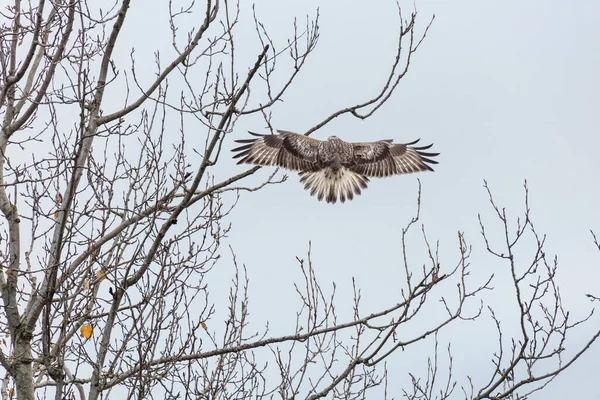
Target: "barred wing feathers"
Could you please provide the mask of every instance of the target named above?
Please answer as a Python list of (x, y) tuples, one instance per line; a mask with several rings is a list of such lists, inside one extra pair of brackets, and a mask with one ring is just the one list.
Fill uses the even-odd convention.
[(248, 133), (258, 138), (237, 140), (235, 141), (244, 145), (231, 150), (236, 153), (233, 158), (241, 158), (238, 162), (238, 164), (246, 163), (267, 166), (277, 166), (298, 171), (315, 171), (319, 169), (317, 162), (318, 147), (321, 141), (305, 136), (286, 131), (278, 131), (279, 135), (263, 135), (251, 132)]
[(404, 144), (395, 144), (390, 140), (382, 140), (382, 141), (366, 143), (353, 143), (354, 151), (354, 165), (349, 169), (365, 176), (374, 177), (385, 177), (397, 174), (411, 173), (425, 171), (434, 171), (430, 165), (439, 163), (431, 158), (440, 154), (436, 153), (425, 152), (433, 145), (415, 147), (419, 140)]
[(438, 162), (432, 159), (439, 154), (425, 151), (433, 146), (414, 146), (419, 140), (404, 144), (395, 144), (390, 140), (382, 140), (375, 142), (353, 143), (344, 142), (334, 136), (325, 141), (321, 141), (302, 135), (287, 131), (277, 131), (278, 135), (263, 135), (250, 132), (255, 138), (235, 141), (243, 145), (232, 150), (235, 154), (233, 158), (240, 158), (237, 164), (246, 163), (267, 166), (277, 166), (298, 171), (305, 188), (320, 201), (324, 199), (329, 203), (335, 203), (338, 199), (342, 202), (352, 199), (368, 186), (369, 177), (386, 177), (392, 175), (434, 170), (430, 166)]

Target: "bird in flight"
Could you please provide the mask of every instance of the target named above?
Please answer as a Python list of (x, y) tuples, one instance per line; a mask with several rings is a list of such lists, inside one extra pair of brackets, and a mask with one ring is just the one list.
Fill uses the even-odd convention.
[(414, 146), (419, 140), (404, 144), (395, 144), (390, 140), (381, 140), (374, 142), (353, 143), (344, 141), (333, 135), (324, 141), (288, 131), (278, 130), (276, 135), (265, 135), (248, 132), (257, 138), (237, 140), (235, 141), (243, 145), (232, 150), (235, 154), (233, 158), (241, 158), (237, 164), (247, 163), (265, 166), (278, 166), (291, 170), (298, 171), (306, 190), (310, 190), (311, 196), (316, 195), (319, 201), (324, 199), (329, 203), (335, 203), (338, 199), (342, 202), (353, 199), (355, 195), (359, 195), (362, 189), (366, 189), (370, 177), (387, 177), (392, 175), (434, 170), (429, 164), (438, 164), (432, 158), (440, 154), (426, 152), (432, 145), (418, 147)]

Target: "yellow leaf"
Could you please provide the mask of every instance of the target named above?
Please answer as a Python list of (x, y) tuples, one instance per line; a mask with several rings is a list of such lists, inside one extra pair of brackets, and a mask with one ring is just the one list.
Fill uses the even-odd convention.
[(206, 331), (207, 331), (207, 326), (205, 322), (200, 322), (201, 327)]
[(90, 283), (88, 279), (85, 279), (83, 282), (83, 286), (84, 290), (89, 290), (90, 288)]
[(57, 220), (58, 220), (60, 213), (59, 209), (58, 211), (57, 209), (54, 213), (54, 219)]
[(99, 283), (105, 279), (107, 275), (106, 272), (101, 269), (96, 272), (96, 276), (98, 283)]
[(91, 338), (93, 332), (93, 328), (92, 324), (84, 324), (86, 325), (82, 325), (80, 329), (80, 332), (83, 337), (87, 339)]

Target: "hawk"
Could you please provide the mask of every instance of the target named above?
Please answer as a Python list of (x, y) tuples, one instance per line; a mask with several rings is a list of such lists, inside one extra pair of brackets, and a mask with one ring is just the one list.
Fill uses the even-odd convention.
[(430, 164), (438, 164), (431, 158), (440, 154), (426, 152), (432, 145), (418, 147), (414, 146), (419, 140), (404, 144), (395, 144), (390, 140), (381, 140), (374, 142), (352, 143), (344, 141), (335, 136), (331, 136), (325, 142), (307, 136), (287, 131), (278, 130), (278, 135), (265, 135), (248, 132), (257, 138), (237, 140), (235, 141), (244, 145), (231, 150), (237, 153), (232, 157), (239, 158), (238, 164), (246, 163), (264, 166), (278, 166), (291, 170), (298, 171), (306, 190), (310, 190), (311, 196), (316, 195), (319, 201), (324, 199), (329, 203), (335, 203), (338, 199), (342, 202), (353, 199), (355, 195), (359, 195), (362, 189), (366, 189), (370, 177), (385, 177), (393, 175), (433, 170)]

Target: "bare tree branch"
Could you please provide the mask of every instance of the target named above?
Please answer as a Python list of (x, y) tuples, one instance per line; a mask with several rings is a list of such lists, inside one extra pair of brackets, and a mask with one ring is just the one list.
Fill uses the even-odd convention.
[[(472, 248), (466, 233), (458, 232), (454, 261), (440, 255), (440, 243), (421, 222), (421, 183), (414, 214), (400, 231), (397, 288), (384, 306), (374, 310), (363, 298), (374, 296), (352, 278), (350, 303), (337, 297), (341, 282), (324, 282), (309, 244), (307, 255), (296, 259), (298, 278), (288, 292), (299, 308), (285, 312), (293, 316), (285, 331), (273, 331), (269, 321), (258, 321), (252, 311), (254, 297), (265, 295), (227, 241), (236, 205), (268, 186), (286, 181), (277, 170), (250, 184), (244, 180), (260, 168), (223, 176), (223, 144), (241, 119), (256, 116), (272, 131), (275, 109), (311, 60), (321, 35), (318, 10), (301, 23), (294, 19), (290, 38), (275, 36), (253, 7), (226, 0), (157, 3), (163, 10), (151, 28), (168, 36), (169, 58), (163, 63), (164, 49), (155, 48), (153, 72), (142, 59), (139, 37), (125, 37), (135, 3), (124, 0), (101, 6), (82, 0), (28, 3), (18, 0), (2, 11), (8, 22), (0, 33), (0, 209), (3, 221), (0, 231), (0, 369), (5, 372), (0, 391), (3, 399), (57, 399), (140, 398), (156, 399), (329, 398), (373, 398), (444, 399), (456, 397), (458, 386), (466, 399), (521, 398), (540, 390), (589, 350), (600, 334), (595, 332), (585, 343), (572, 343), (573, 332), (594, 322), (592, 312), (578, 319), (564, 308), (556, 277), (558, 261), (547, 256), (546, 238), (533, 227), (527, 187), (524, 213), (514, 222), (508, 211), (498, 205), (486, 183), (492, 214), (501, 229), (493, 229), (486, 214), (479, 215), (481, 230), (488, 253), (506, 267), (487, 275), (472, 267)], [(390, 99), (428, 32), (433, 18), (420, 31), (416, 12), (406, 22), (398, 6), (399, 26), (397, 52), (374, 95), (342, 110), (328, 110), (329, 116), (305, 133), (310, 134), (342, 114), (367, 119)], [(497, 334), (497, 351), (490, 356), (485, 382), (455, 376), (451, 328), (488, 317)], [(502, 319), (486, 296), (502, 278), (510, 280), (511, 319)], [(226, 304), (212, 283), (232, 267)], [(408, 369), (395, 369), (397, 357), (414, 357), (423, 362)], [(244, 17), (253, 25), (247, 30), (241, 22)], [(251, 50), (257, 58), (243, 58)]]

